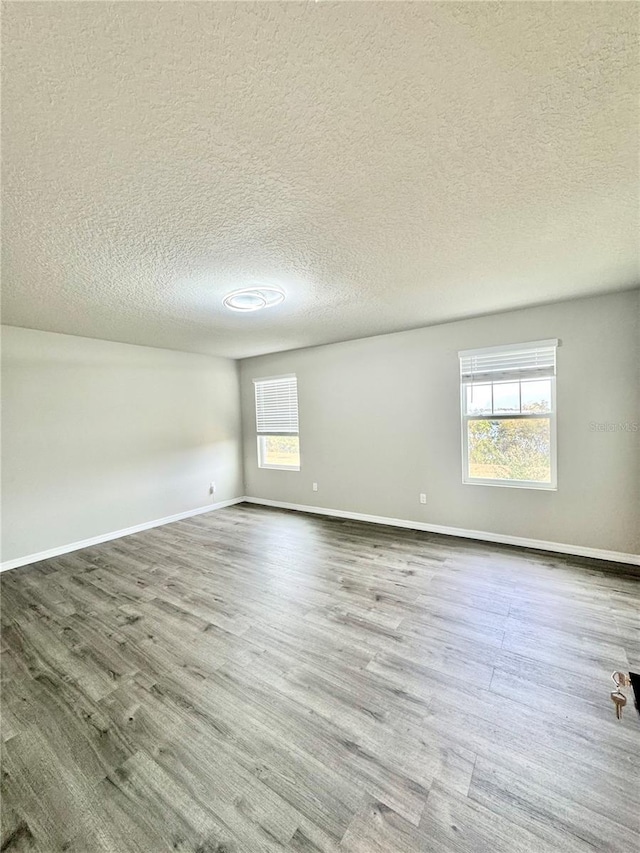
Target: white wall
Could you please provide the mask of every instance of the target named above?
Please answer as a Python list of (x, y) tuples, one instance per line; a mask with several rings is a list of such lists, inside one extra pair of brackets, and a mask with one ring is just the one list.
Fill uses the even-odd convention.
[[(568, 544), (633, 554), (640, 553), (640, 432), (596, 432), (589, 427), (592, 422), (640, 422), (640, 291), (636, 291), (489, 316), (401, 333), (247, 359), (241, 362), (246, 494), (255, 497)], [(458, 350), (463, 349), (559, 337), (557, 389), (558, 413), (558, 488), (556, 492), (461, 484)], [(298, 378), (302, 461), (300, 473), (257, 468), (252, 378), (296, 372)], [(427, 506), (419, 505), (419, 492), (427, 493)], [(312, 481), (319, 482), (319, 492), (312, 492)]]
[[(229, 360), (9, 327), (2, 327), (2, 559), (6, 561), (243, 495), (237, 363)], [(215, 499), (208, 494), (208, 485), (213, 479), (217, 486)]]

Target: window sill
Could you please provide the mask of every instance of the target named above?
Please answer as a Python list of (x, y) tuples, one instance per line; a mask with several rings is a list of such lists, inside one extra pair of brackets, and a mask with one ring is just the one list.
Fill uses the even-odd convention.
[(462, 480), (463, 485), (487, 486), (503, 488), (512, 488), (547, 491), (557, 491), (557, 484), (551, 484), (520, 481), (503, 481), (493, 480), (471, 479)]
[(259, 469), (274, 470), (290, 471), (295, 472), (300, 472), (300, 467), (289, 466), (285, 466), (262, 464), (258, 464)]

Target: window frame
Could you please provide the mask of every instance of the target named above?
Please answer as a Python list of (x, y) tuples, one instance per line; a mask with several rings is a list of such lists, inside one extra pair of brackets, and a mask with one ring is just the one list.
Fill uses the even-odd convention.
[(280, 465), (270, 464), (262, 461), (262, 454), (261, 441), (266, 438), (285, 436), (298, 438), (298, 443), (300, 442), (299, 433), (256, 433), (257, 443), (257, 452), (258, 468), (268, 470), (279, 470), (297, 472), (301, 471), (301, 462), (300, 443), (299, 445), (298, 454), (300, 462), (299, 466), (287, 465)]
[[(301, 469), (301, 457), (299, 423), (297, 432), (283, 431), (278, 431), (264, 432), (258, 431), (257, 416), (257, 388), (260, 383), (294, 379), (296, 382), (296, 410), (298, 413), (299, 407), (297, 381), (297, 374), (286, 374), (284, 375), (254, 378), (253, 380), (254, 392), (254, 416), (256, 420), (256, 440), (257, 460), (258, 468), (266, 470), (277, 470), (293, 472), (299, 472)], [(298, 438), (298, 455), (299, 463), (297, 466), (291, 465), (282, 465), (270, 464), (262, 459), (264, 455), (262, 445), (263, 441), (271, 437), (280, 437), (278, 436), (293, 437)]]
[[(461, 444), (462, 450), (462, 485), (491, 486), (501, 488), (515, 488), (548, 491), (557, 491), (558, 486), (557, 465), (557, 415), (556, 392), (556, 371), (545, 379), (550, 380), (550, 411), (537, 413), (466, 414), (466, 389), (473, 383), (460, 381)], [(550, 453), (550, 482), (493, 478), (483, 478), (471, 477), (469, 473), (468, 442), (468, 421), (531, 420), (534, 419), (549, 419)], [(476, 352), (496, 353), (503, 352), (508, 353), (529, 347), (552, 345), (557, 348), (559, 341), (554, 340), (487, 348)], [(517, 379), (503, 381), (527, 381), (526, 375)], [(493, 386), (501, 383), (491, 381), (493, 402)], [(489, 384), (480, 382), (476, 384)]]

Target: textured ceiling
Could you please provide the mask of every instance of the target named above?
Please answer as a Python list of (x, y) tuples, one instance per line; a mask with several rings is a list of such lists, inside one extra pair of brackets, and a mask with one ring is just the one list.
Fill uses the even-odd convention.
[[(637, 285), (639, 281), (638, 217), (638, 6), (634, 3), (333, 3), (16, 2), (3, 4), (3, 322), (105, 339), (238, 357), (368, 335)], [(220, 305), (227, 291), (255, 283), (280, 285), (288, 295), (283, 306), (251, 315), (234, 315)]]

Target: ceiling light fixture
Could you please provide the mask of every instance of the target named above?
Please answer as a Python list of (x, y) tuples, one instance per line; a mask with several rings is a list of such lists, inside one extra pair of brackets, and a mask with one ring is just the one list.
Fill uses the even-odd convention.
[(283, 302), (285, 298), (285, 294), (279, 289), (272, 287), (256, 287), (254, 288), (246, 288), (234, 291), (228, 294), (223, 300), (223, 304), (228, 308), (232, 310), (246, 312), (260, 310), (266, 308), (273, 307)]

